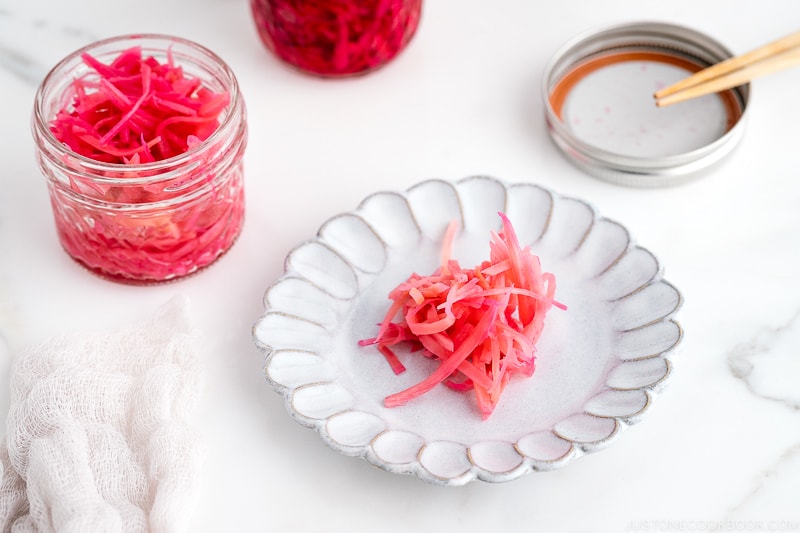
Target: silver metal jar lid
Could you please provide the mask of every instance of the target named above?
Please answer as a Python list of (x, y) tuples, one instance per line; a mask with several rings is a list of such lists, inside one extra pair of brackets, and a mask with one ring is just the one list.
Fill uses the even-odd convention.
[(614, 26), (580, 35), (565, 44), (545, 67), (542, 89), (549, 135), (569, 160), (591, 175), (616, 184), (640, 187), (658, 187), (679, 184), (703, 175), (728, 155), (742, 138), (750, 89), (749, 84), (725, 91), (665, 107), (657, 107), (653, 98), (654, 92), (710, 65), (733, 56), (729, 50), (708, 36), (684, 27), (665, 23), (645, 22)]

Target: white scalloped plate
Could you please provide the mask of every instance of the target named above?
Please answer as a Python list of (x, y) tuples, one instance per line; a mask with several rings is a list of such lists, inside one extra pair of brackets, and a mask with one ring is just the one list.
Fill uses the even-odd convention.
[[(682, 339), (682, 330), (673, 317), (682, 302), (680, 293), (662, 278), (662, 267), (652, 253), (634, 244), (626, 228), (597, 214), (587, 202), (561, 196), (531, 183), (508, 184), (493, 178), (476, 176), (455, 182), (427, 180), (404, 192), (380, 192), (367, 197), (355, 211), (333, 217), (320, 228), (317, 237), (298, 246), (286, 257), (285, 274), (265, 291), (265, 311), (252, 328), (255, 343), (266, 355), (265, 375), (269, 383), (284, 396), (288, 413), (301, 423), (317, 430), (327, 445), (343, 454), (361, 457), (386, 471), (414, 475), (437, 485), (462, 485), (474, 479), (502, 483), (529, 472), (560, 467), (615, 440), (625, 427), (640, 420), (672, 370), (669, 355)], [(483, 422), (469, 396), (441, 386), (401, 407), (385, 408), (382, 399), (423, 379), (436, 363), (414, 354), (404, 359), (408, 370), (397, 377), (374, 346), (358, 347), (357, 340), (373, 337), (389, 305), (388, 292), (415, 271), (427, 275), (437, 268), (444, 229), (455, 218), (462, 223), (452, 254), (464, 267), (487, 259), (490, 229), (500, 230), (500, 210), (509, 215), (522, 245), (529, 244), (545, 270), (556, 274), (558, 300), (569, 306), (567, 310), (551, 309), (537, 347), (536, 374), (510, 382), (491, 418)]]

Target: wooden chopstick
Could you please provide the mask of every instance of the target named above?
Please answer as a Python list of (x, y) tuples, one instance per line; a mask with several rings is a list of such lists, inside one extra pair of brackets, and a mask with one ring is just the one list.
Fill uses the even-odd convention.
[(713, 65), (655, 93), (656, 105), (662, 107), (704, 95), (722, 91), (746, 83), (755, 78), (800, 64), (800, 31), (794, 33), (739, 56), (734, 57)]

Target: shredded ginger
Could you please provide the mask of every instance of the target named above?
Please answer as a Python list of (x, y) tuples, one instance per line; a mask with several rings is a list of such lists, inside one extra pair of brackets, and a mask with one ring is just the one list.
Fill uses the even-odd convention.
[(334, 0), (312, 1), (282, 0), (250, 0), (257, 29), (266, 46), (287, 62), (303, 70), (324, 76), (344, 76), (367, 72), (388, 62), (401, 52), (415, 33), (419, 23), (421, 10), (421, 0)]
[(471, 269), (464, 269), (450, 255), (457, 226), (455, 222), (448, 227), (443, 244), (441, 265), (432, 275), (422, 276), (415, 273), (389, 293), (389, 297), (393, 302), (380, 325), (376, 337), (359, 341), (361, 346), (376, 345), (397, 375), (406, 369), (392, 347), (403, 343), (410, 345), (411, 351), (440, 361), (440, 365), (419, 383), (385, 398), (385, 407), (401, 406), (431, 390), (441, 383), (458, 392), (473, 391), (478, 410), (485, 421), (492, 414), (507, 383), (516, 373), (530, 378), (535, 370), (536, 344), (542, 332), (546, 313), (554, 305), (563, 309), (567, 308), (554, 300), (556, 284), (553, 274), (542, 272), (539, 258), (531, 253), (529, 247), (521, 248), (509, 219), (501, 212), (502, 228), (500, 232), (491, 232), (490, 259)]
[(55, 137), (74, 151), (90, 159), (115, 164), (137, 164), (163, 160), (182, 154), (208, 138), (218, 128), (220, 116), (229, 103), (229, 93), (225, 91), (217, 93), (202, 85), (201, 80), (185, 76), (182, 67), (175, 64), (170, 52), (166, 63), (161, 63), (153, 57), (143, 56), (141, 47), (135, 46), (122, 52), (108, 65), (85, 52), (82, 56), (84, 62), (93, 71), (71, 83), (72, 98), (68, 106), (60, 110), (50, 124)]

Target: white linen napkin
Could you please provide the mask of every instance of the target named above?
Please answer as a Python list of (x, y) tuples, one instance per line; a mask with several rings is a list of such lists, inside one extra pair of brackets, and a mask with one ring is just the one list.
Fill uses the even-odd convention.
[(200, 440), (188, 420), (199, 393), (201, 376), (197, 354), (197, 336), (190, 325), (185, 298), (175, 298), (157, 310), (153, 317), (112, 332), (67, 334), (26, 350), (15, 359), (11, 373), (11, 402), (7, 422), (7, 436), (0, 444), (0, 524), (5, 532), (177, 532), (188, 530), (204, 451)]

